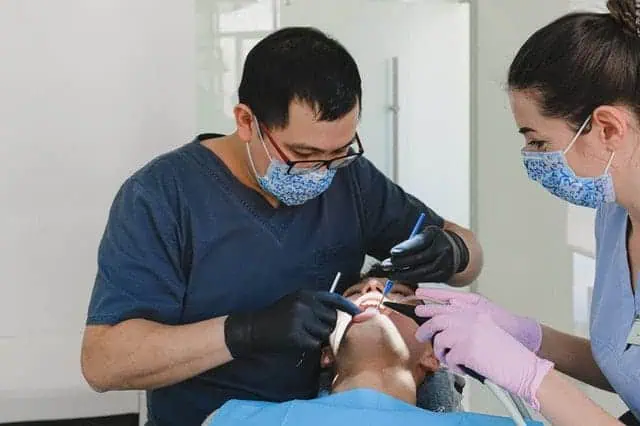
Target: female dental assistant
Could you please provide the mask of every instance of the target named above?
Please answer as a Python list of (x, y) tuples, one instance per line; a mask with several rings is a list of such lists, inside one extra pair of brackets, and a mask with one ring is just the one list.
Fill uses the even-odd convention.
[(576, 205), (596, 208), (596, 274), (591, 313), (591, 341), (560, 333), (531, 319), (512, 314), (478, 295), (434, 290), (418, 290), (417, 295), (450, 301), (446, 307), (433, 305), (417, 308), (417, 314), (432, 318), (417, 333), (420, 339), (434, 339), (435, 354), (449, 366), (465, 365), (527, 400), (555, 425), (612, 425), (621, 423), (603, 411), (558, 374), (556, 370), (592, 385), (616, 392), (631, 410), (620, 419), (626, 424), (637, 424), (640, 417), (640, 298), (638, 284), (640, 269), (640, 23), (636, 19), (640, 13), (633, 0), (610, 0), (607, 4), (610, 14), (579, 13), (565, 16), (534, 33), (519, 51), (509, 70), (509, 94), (515, 120), (526, 140), (522, 155), (527, 174), (554, 195)]

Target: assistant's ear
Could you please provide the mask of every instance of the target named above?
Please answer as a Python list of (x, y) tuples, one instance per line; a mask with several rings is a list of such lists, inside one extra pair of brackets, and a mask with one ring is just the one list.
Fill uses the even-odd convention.
[(610, 151), (615, 152), (620, 150), (623, 146), (628, 133), (632, 116), (629, 111), (622, 107), (617, 107), (605, 105), (599, 107), (594, 111), (592, 119), (592, 127), (600, 132), (597, 135), (601, 141)]
[(326, 346), (322, 348), (321, 353), (320, 364), (321, 368), (327, 368), (331, 366), (335, 363), (335, 357), (332, 350), (330, 346)]
[(255, 126), (255, 122), (253, 114), (250, 108), (243, 104), (238, 104), (234, 109), (234, 115), (236, 123), (238, 137), (245, 142), (251, 141), (253, 135), (253, 131)]

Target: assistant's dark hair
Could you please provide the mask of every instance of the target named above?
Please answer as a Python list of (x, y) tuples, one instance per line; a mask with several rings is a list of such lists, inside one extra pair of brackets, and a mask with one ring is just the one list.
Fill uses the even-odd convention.
[(534, 33), (521, 48), (510, 67), (508, 79), (509, 90), (532, 90), (537, 94), (541, 113), (546, 116), (565, 119), (577, 128), (599, 105), (623, 104), (630, 107), (640, 119), (640, 7), (635, 4), (636, 0), (610, 0), (606, 3), (610, 13), (573, 13), (562, 17)]
[(334, 121), (344, 116), (360, 103), (362, 97), (361, 78), (355, 60), (341, 44), (317, 29), (306, 27), (288, 27), (275, 32), (263, 39), (249, 52), (244, 65), (243, 74), (239, 89), (239, 102), (250, 107), (260, 121), (269, 128), (283, 128), (288, 125), (289, 117), (288, 111), (290, 103), (295, 100), (306, 103), (314, 109), (319, 121)]

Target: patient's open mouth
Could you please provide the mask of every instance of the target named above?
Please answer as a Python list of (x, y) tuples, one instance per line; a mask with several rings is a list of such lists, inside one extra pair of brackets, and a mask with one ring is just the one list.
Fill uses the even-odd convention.
[(363, 295), (354, 302), (361, 310), (365, 311), (371, 308), (376, 308), (380, 307), (380, 311), (383, 312), (388, 309), (379, 303), (383, 298), (382, 294), (378, 292), (371, 292)]
[(377, 308), (379, 304), (379, 302), (368, 301), (368, 302), (361, 303), (359, 306), (361, 309), (365, 310), (370, 307), (374, 307)]
[(382, 294), (378, 292), (370, 292), (362, 295), (355, 301), (356, 305), (363, 307), (373, 306), (377, 306), (382, 298)]

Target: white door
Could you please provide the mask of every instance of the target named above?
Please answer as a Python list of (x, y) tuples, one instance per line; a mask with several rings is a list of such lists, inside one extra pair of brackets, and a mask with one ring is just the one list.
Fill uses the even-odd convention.
[[(280, 26), (308, 25), (316, 27), (339, 40), (356, 58), (363, 80), (363, 114), (360, 131), (367, 157), (390, 177), (397, 176), (397, 181), (407, 190), (448, 218), (464, 225), (469, 225), (469, 14), (468, 5), (442, 0), (415, 2), (363, 0), (282, 0), (280, 7)], [(394, 93), (398, 98), (398, 137), (395, 143), (393, 113), (390, 108), (394, 103)], [(393, 57), (397, 59), (397, 91), (394, 86)], [(394, 174), (394, 155), (398, 166)]]

